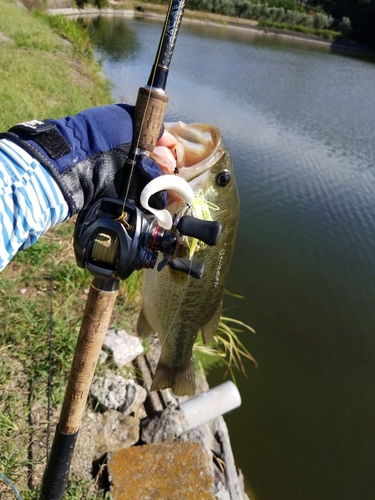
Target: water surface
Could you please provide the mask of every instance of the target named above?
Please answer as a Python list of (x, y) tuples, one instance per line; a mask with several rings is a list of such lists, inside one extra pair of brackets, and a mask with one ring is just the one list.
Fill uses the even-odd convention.
[[(190, 25), (183, 23), (172, 62), (167, 88), (170, 99), (166, 117), (168, 121), (207, 122), (218, 126), (233, 157), (241, 200), (240, 229), (227, 289), (244, 296), (243, 300), (227, 299), (226, 314), (246, 322), (257, 330), (255, 336), (244, 332), (242, 339), (258, 362), (257, 370), (250, 362), (246, 363), (248, 378), (238, 374), (237, 380), (243, 401), (241, 408), (226, 416), (237, 465), (243, 470), (252, 500), (333, 500), (371, 500), (375, 494), (375, 208), (374, 111), (375, 107), (374, 60), (366, 56), (287, 42), (219, 28)], [(113, 83), (113, 95), (117, 100), (134, 103), (139, 87), (146, 84), (161, 33), (161, 23), (115, 18), (95, 20), (93, 33), (104, 69)], [(222, 370), (210, 375), (211, 385), (221, 381)]]

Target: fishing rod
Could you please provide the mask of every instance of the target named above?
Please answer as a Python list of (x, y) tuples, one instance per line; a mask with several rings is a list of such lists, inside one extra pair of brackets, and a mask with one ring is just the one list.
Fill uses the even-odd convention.
[(221, 227), (217, 222), (200, 220), (187, 216), (179, 218), (175, 215), (170, 228), (161, 228), (156, 217), (139, 209), (134, 202), (127, 201), (127, 193), (131, 188), (132, 174), (140, 156), (153, 151), (161, 131), (168, 100), (165, 90), (170, 64), (185, 6), (185, 0), (171, 0), (166, 17), (155, 60), (146, 86), (139, 89), (133, 120), (134, 128), (132, 145), (125, 168), (130, 168), (130, 177), (124, 199), (102, 198), (89, 209), (78, 217), (75, 229), (74, 244), (77, 263), (80, 267), (87, 268), (94, 276), (88, 296), (60, 416), (42, 480), (40, 492), (40, 500), (60, 500), (66, 488), (71, 462), (78, 433), (98, 359), (110, 321), (119, 286), (120, 280), (127, 279), (134, 270), (154, 267), (160, 251), (165, 257), (158, 267), (159, 271), (167, 264), (174, 269), (190, 274), (197, 279), (203, 275), (204, 264), (195, 265), (176, 256), (183, 236), (192, 236), (210, 245), (215, 245), (220, 237)]

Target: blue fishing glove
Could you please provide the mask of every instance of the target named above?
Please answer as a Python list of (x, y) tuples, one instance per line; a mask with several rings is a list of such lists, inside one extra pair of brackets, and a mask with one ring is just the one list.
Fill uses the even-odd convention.
[[(16, 125), (0, 136), (16, 143), (42, 164), (57, 183), (69, 207), (71, 216), (88, 207), (97, 197), (123, 195), (124, 185), (129, 179), (128, 168), (123, 168), (131, 146), (133, 130), (133, 107), (121, 104), (88, 109), (74, 116), (70, 116), (57, 120), (48, 119), (43, 121), (34, 120)], [(142, 156), (135, 167), (132, 176), (132, 183), (138, 186), (133, 191), (139, 193), (151, 179), (160, 175), (160, 167), (147, 156)], [(156, 204), (164, 204), (161, 196)]]

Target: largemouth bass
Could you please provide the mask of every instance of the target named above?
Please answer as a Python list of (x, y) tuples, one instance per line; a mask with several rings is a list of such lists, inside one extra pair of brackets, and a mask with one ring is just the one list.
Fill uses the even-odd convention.
[[(145, 338), (157, 331), (161, 346), (161, 354), (154, 377), (152, 390), (171, 388), (176, 396), (195, 395), (195, 367), (191, 349), (200, 330), (206, 344), (214, 337), (221, 313), (223, 292), (235, 243), (239, 214), (239, 198), (230, 154), (224, 145), (219, 131), (216, 127), (204, 124), (186, 124), (179, 122), (165, 125), (167, 141), (166, 146), (172, 154), (170, 162), (158, 159), (165, 173), (177, 173), (191, 185), (197, 200), (189, 210), (178, 195), (170, 194), (167, 208), (171, 214), (192, 215), (202, 219), (219, 221), (222, 226), (222, 232), (217, 246), (207, 246), (189, 238), (185, 239), (178, 256), (203, 261), (205, 265), (203, 277), (198, 279), (165, 266), (160, 273), (156, 269), (144, 271), (142, 289), (143, 301), (137, 324), (138, 336)], [(154, 153), (158, 156), (158, 146)]]

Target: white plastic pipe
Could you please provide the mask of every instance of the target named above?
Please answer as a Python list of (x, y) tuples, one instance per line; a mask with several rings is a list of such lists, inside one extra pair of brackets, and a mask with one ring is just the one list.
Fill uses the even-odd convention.
[(241, 397), (237, 388), (233, 382), (227, 381), (220, 385), (205, 392), (193, 397), (188, 400), (181, 403), (181, 409), (187, 423), (187, 427), (185, 431), (192, 429), (206, 422), (224, 414), (240, 406), (241, 404)]

